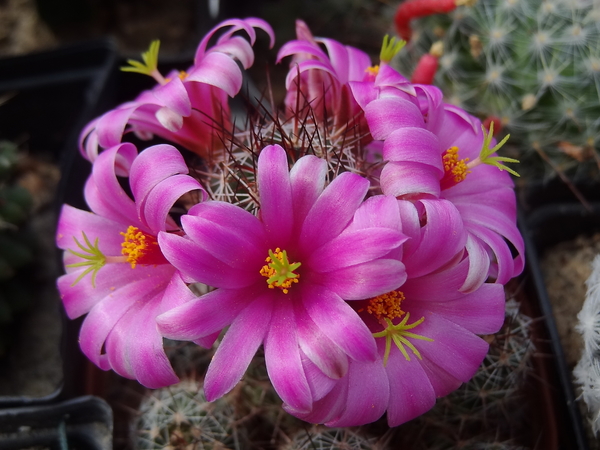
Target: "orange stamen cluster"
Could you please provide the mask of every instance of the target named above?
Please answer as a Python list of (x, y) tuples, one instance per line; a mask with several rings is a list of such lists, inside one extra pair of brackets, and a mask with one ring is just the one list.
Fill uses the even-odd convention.
[(401, 304), (405, 297), (401, 291), (392, 291), (385, 294), (380, 295), (370, 300), (366, 310), (369, 313), (373, 315), (378, 319), (387, 318), (391, 320), (398, 318), (406, 313), (401, 308)]
[(367, 81), (374, 81), (377, 76), (379, 72), (379, 65), (374, 65), (376, 66), (370, 66), (365, 69)]
[(127, 262), (131, 263), (131, 268), (135, 268), (137, 264), (148, 264), (150, 259), (156, 259), (149, 257), (158, 250), (160, 252), (156, 238), (143, 232), (134, 226), (129, 226), (126, 232), (119, 233), (124, 237), (124, 242), (121, 244), (122, 248), (121, 253), (127, 258)]
[(294, 283), (298, 283), (300, 275), (293, 272), (302, 264), (300, 263), (289, 263), (286, 250), (282, 251), (278, 246), (274, 252), (269, 249), (269, 255), (265, 260), (266, 264), (261, 268), (260, 273), (263, 276), (267, 278), (267, 284), (270, 289), (279, 288), (285, 294), (289, 293), (289, 289)]
[(467, 163), (469, 160), (469, 158), (459, 159), (458, 151), (459, 151), (458, 147), (454, 146), (448, 149), (444, 154), (442, 159), (443, 159), (444, 170), (447, 174), (451, 174), (454, 182), (457, 183), (463, 181), (470, 172), (467, 167)]

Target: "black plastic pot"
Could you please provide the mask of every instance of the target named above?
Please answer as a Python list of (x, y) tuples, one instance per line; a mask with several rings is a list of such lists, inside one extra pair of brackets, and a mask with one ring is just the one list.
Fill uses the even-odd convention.
[[(550, 198), (568, 198), (568, 194), (559, 186), (554, 185), (541, 199), (531, 196), (532, 202), (539, 207), (530, 209), (527, 215), (521, 216), (520, 225), (525, 240), (527, 259), (527, 269), (524, 279), (527, 295), (532, 298), (537, 298), (540, 316), (543, 320), (543, 325), (548, 341), (545, 351), (551, 356), (550, 367), (553, 385), (552, 391), (555, 401), (555, 407), (561, 434), (560, 448), (585, 450), (590, 446), (577, 402), (572, 380), (572, 373), (566, 361), (546, 287), (540, 264), (540, 259), (546, 250), (559, 243), (572, 240), (581, 235), (590, 235), (600, 230), (600, 203), (591, 202), (586, 206), (576, 202), (552, 203)], [(556, 195), (551, 191), (556, 189)]]
[[(54, 243), (54, 229), (59, 205), (65, 201), (76, 206), (83, 206), (82, 186), (90, 165), (77, 155), (77, 138), (82, 127), (108, 105), (113, 103), (114, 75), (116, 52), (111, 41), (104, 40), (61, 48), (53, 51), (0, 60), (0, 97), (9, 98), (0, 108), (0, 139), (16, 141), (32, 155), (60, 167), (61, 177), (52, 204), (45, 209), (48, 226), (44, 232), (35, 232), (48, 241)], [(56, 275), (60, 275), (60, 257), (57, 251), (51, 248), (38, 258), (46, 263), (51, 258), (56, 268), (54, 274), (41, 281), (33, 281), (35, 293), (30, 311), (35, 311), (38, 294), (55, 296), (60, 330), (47, 339), (59, 341), (53, 345), (60, 347), (62, 381), (57, 382), (55, 389), (40, 395), (15, 391), (0, 396), (0, 407), (41, 404), (78, 395), (82, 391), (78, 386), (81, 382), (79, 368), (82, 364), (78, 349), (76, 332), (66, 320), (55, 285)], [(15, 327), (15, 333), (22, 332), (20, 338), (28, 339), (29, 333), (23, 330), (25, 319), (21, 316)], [(0, 362), (4, 371), (11, 371), (11, 358), (6, 358)], [(30, 373), (44, 371), (32, 363)]]
[(110, 450), (112, 446), (112, 432), (113, 424), (112, 411), (106, 402), (96, 397), (86, 396), (51, 405), (14, 408), (0, 410), (0, 449), (21, 449), (37, 446), (46, 449), (66, 450), (72, 448), (84, 450)]

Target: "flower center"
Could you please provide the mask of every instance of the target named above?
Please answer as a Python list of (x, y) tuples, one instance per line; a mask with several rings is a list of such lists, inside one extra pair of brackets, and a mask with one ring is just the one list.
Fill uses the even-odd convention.
[(379, 72), (379, 65), (374, 65), (376, 66), (371, 66), (366, 68), (365, 71), (366, 75), (365, 76), (365, 81), (368, 81), (373, 82), (376, 78)]
[(275, 252), (269, 249), (269, 255), (265, 260), (266, 264), (260, 269), (260, 274), (268, 279), (266, 281), (270, 289), (279, 288), (285, 294), (289, 293), (289, 289), (294, 283), (298, 283), (300, 275), (293, 272), (300, 267), (301, 263), (290, 263), (286, 251), (276, 247)]
[(468, 165), (469, 158), (459, 159), (459, 150), (457, 146), (452, 146), (443, 153), (442, 158), (444, 169), (444, 175), (440, 183), (442, 190), (447, 189), (463, 181), (470, 172)]
[(129, 226), (126, 232), (119, 233), (124, 237), (124, 242), (121, 244), (122, 248), (121, 253), (126, 257), (126, 261), (131, 264), (131, 268), (135, 268), (137, 264), (152, 265), (163, 264), (167, 262), (159, 248), (158, 243), (155, 237), (145, 233), (134, 226)]
[(375, 338), (385, 337), (386, 343), (383, 362), (386, 366), (390, 353), (392, 340), (408, 362), (411, 357), (405, 347), (408, 347), (413, 354), (419, 359), (422, 359), (421, 354), (408, 338), (422, 340), (432, 342), (433, 339), (408, 331), (416, 327), (425, 321), (425, 316), (410, 324), (408, 322), (410, 317), (410, 313), (401, 311), (404, 317), (398, 324), (394, 325), (391, 318), (387, 317), (382, 317), (385, 324), (385, 328), (382, 332), (372, 333)]
[(401, 308), (401, 302), (405, 299), (404, 294), (400, 291), (392, 291), (388, 293), (380, 295), (370, 300), (366, 309), (367, 312), (373, 315), (378, 319), (387, 318), (391, 320), (398, 318), (406, 313)]

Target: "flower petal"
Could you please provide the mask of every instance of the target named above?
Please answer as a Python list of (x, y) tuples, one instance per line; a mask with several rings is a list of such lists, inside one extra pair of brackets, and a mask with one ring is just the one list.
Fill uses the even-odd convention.
[(299, 248), (317, 248), (338, 235), (346, 227), (365, 196), (369, 187), (369, 181), (355, 174), (345, 172), (336, 177), (325, 189), (311, 208), (304, 222), (300, 236)]
[(388, 405), (390, 393), (390, 387), (388, 381), (388, 377), (380, 360), (366, 362), (358, 361), (352, 361), (348, 375), (348, 390), (346, 402), (346, 407), (343, 413), (339, 418), (326, 422), (326, 426), (337, 427), (356, 426), (373, 422), (382, 416)]
[(403, 263), (393, 259), (379, 259), (373, 261), (337, 270), (323, 274), (314, 274), (315, 282), (319, 283), (346, 300), (360, 300), (374, 297), (389, 292), (398, 288), (403, 284), (406, 279), (406, 271)]
[[(192, 341), (219, 331), (231, 324), (244, 308), (249, 306), (251, 295), (247, 290), (236, 290), (218, 289), (192, 299), (179, 306), (169, 309), (158, 316), (156, 320), (160, 332), (166, 337), (171, 339)], [(171, 303), (175, 303), (180, 295), (188, 296), (187, 292), (175, 291), (168, 290), (165, 294), (165, 298)]]
[(282, 400), (296, 410), (310, 412), (312, 404), (312, 395), (302, 365), (294, 314), (292, 303), (288, 299), (275, 302), (270, 325), (264, 344), (266, 365), (269, 376), (274, 388)]
[(328, 337), (351, 357), (357, 360), (374, 360), (376, 356), (376, 348), (374, 339), (370, 331), (352, 308), (337, 295), (319, 286), (303, 286), (302, 295), (302, 302), (312, 320), (321, 330)]
[(271, 246), (283, 246), (290, 240), (293, 222), (292, 195), (286, 152), (280, 145), (271, 145), (264, 148), (261, 152), (258, 159), (257, 179), (260, 201), (260, 218), (264, 225)]
[(158, 242), (161, 250), (166, 259), (186, 276), (197, 282), (220, 288), (237, 289), (249, 286), (257, 282), (260, 276), (258, 271), (260, 267), (254, 272), (250, 270), (243, 271), (235, 270), (230, 266), (215, 257), (203, 247), (187, 238), (167, 233), (161, 231), (158, 236)]
[(436, 404), (436, 394), (432, 385), (426, 373), (417, 359), (413, 358), (409, 361), (398, 351), (394, 351), (390, 353), (385, 370), (389, 379), (390, 395), (390, 399), (387, 412), (387, 420), (390, 427), (394, 427), (413, 419), (431, 409)]
[(261, 344), (270, 326), (273, 306), (273, 297), (268, 295), (257, 298), (238, 315), (228, 330), (216, 351), (207, 371), (204, 383), (205, 396), (208, 401), (214, 401), (231, 390), (241, 379), (254, 355)]

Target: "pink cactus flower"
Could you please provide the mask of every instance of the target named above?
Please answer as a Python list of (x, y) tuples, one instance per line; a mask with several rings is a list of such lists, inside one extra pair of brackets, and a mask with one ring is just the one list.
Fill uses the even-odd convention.
[[(169, 210), (182, 195), (197, 191), (202, 199), (205, 193), (198, 182), (186, 175), (188, 170), (179, 151), (172, 146), (160, 145), (148, 148), (139, 155), (133, 144), (125, 143), (106, 150), (97, 157), (85, 188), (85, 196), (92, 213), (64, 205), (59, 220), (56, 239), (58, 247), (64, 250), (64, 262), (67, 273), (59, 278), (57, 283), (68, 317), (75, 318), (86, 314), (80, 333), (81, 350), (91, 361), (104, 370), (112, 369), (124, 377), (135, 379), (147, 387), (154, 388), (176, 383), (177, 379), (163, 350), (162, 336), (156, 330), (155, 317), (164, 311), (194, 297), (187, 288), (178, 295), (163, 296), (166, 291), (178, 290), (177, 285), (170, 286), (170, 282), (179, 277), (175, 268), (166, 260), (157, 244), (157, 234), (161, 231), (177, 231), (178, 227), (169, 216)], [(130, 198), (119, 184), (116, 176), (117, 166), (119, 173), (130, 175), (130, 184), (135, 201)]]
[[(303, 361), (308, 360), (331, 378), (338, 379), (346, 374), (349, 359), (372, 362), (377, 356), (375, 340), (367, 327), (346, 301), (359, 300), (382, 294), (398, 287), (405, 279), (404, 265), (392, 254), (407, 238), (397, 229), (379, 226), (376, 219), (365, 218), (363, 201), (370, 182), (346, 171), (325, 187), (326, 165), (324, 160), (311, 155), (300, 158), (289, 172), (286, 151), (275, 145), (264, 148), (258, 158), (257, 176), (260, 207), (258, 217), (236, 206), (224, 202), (208, 201), (195, 206), (181, 220), (186, 237), (160, 232), (159, 243), (164, 255), (187, 279), (213, 286), (217, 289), (158, 317), (159, 328), (166, 337), (184, 340), (197, 340), (229, 327), (213, 358), (205, 378), (204, 389), (209, 402), (228, 392), (241, 378), (259, 346), (263, 344), (269, 377), (281, 398), (298, 411), (311, 411), (313, 400), (323, 395), (324, 385), (314, 385), (303, 369)], [(393, 204), (381, 203), (375, 213), (387, 216)]]
[[(231, 128), (230, 115), (227, 96), (233, 97), (240, 91), (242, 84), (242, 73), (237, 61), (246, 69), (253, 64), (254, 54), (251, 46), (256, 40), (255, 27), (263, 30), (269, 35), (271, 47), (274, 43), (274, 35), (270, 26), (261, 19), (249, 18), (243, 20), (235, 19), (224, 21), (209, 32), (200, 43), (196, 52), (194, 65), (185, 72), (172, 72), (164, 78), (157, 69), (159, 43), (155, 40), (147, 52), (143, 54), (144, 64), (136, 61), (129, 61), (132, 66), (122, 69), (150, 75), (157, 80), (158, 85), (152, 89), (141, 93), (135, 100), (121, 105), (88, 124), (80, 134), (80, 149), (84, 157), (92, 161), (97, 157), (99, 148), (108, 148), (119, 144), (125, 132), (133, 132), (143, 139), (148, 139), (154, 135), (163, 137), (201, 155), (206, 155), (209, 150), (223, 146), (218, 133)], [(209, 41), (218, 30), (229, 27), (213, 47), (207, 48)], [(251, 43), (234, 33), (242, 30), (247, 34)]]
[[(477, 335), (495, 333), (504, 321), (504, 292), (501, 284), (485, 283), (469, 294), (459, 292), (469, 269), (469, 260), (460, 258), (466, 237), (458, 211), (449, 201), (433, 199), (417, 202), (424, 213), (420, 214), (411, 202), (400, 200), (398, 206), (403, 231), (411, 238), (403, 247), (407, 276), (406, 282), (397, 289), (365, 301), (351, 303), (376, 338), (379, 358), (375, 361), (350, 360), (347, 375), (334, 383), (315, 368), (306, 363), (305, 370), (315, 379), (329, 386), (328, 393), (315, 402), (310, 413), (295, 410), (291, 405), (283, 405), (286, 410), (304, 420), (336, 427), (362, 425), (379, 419), (386, 412), (389, 426), (397, 426), (422, 414), (434, 406), (437, 398), (448, 394), (474, 375), (488, 351), (488, 343)], [(427, 218), (426, 226), (419, 225), (423, 217)], [(389, 220), (389, 226), (394, 227), (394, 222)]]

